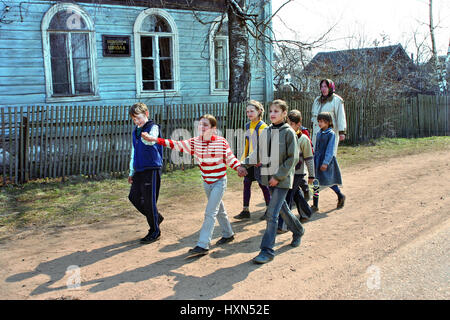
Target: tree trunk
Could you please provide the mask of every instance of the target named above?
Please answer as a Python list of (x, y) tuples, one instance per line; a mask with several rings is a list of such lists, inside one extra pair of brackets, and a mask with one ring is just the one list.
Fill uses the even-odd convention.
[[(248, 33), (246, 29), (246, 23), (245, 19), (238, 16), (232, 6), (230, 4), (228, 11), (229, 45), (229, 63), (230, 67), (229, 90), (228, 103), (240, 103), (247, 100), (249, 82), (251, 78), (250, 70), (248, 41), (249, 39)], [(242, 9), (244, 7), (245, 1), (241, 0), (240, 1), (236, 1)]]
[(436, 46), (434, 31), (433, 19), (432, 4), (433, 0), (429, 0), (429, 19), (430, 25), (429, 23), (431, 41), (432, 45), (432, 56), (434, 63), (434, 68), (438, 86), (439, 87), (439, 91), (442, 92), (443, 90), (443, 79), (438, 56)]

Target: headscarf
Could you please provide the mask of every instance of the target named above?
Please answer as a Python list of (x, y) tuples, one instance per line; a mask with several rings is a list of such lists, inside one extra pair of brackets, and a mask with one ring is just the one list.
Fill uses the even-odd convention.
[(323, 81), (324, 82), (327, 84), (327, 85), (329, 89), (329, 92), (327, 96), (325, 97), (322, 95), (321, 94), (320, 101), (322, 103), (324, 103), (332, 99), (333, 95), (335, 91), (335, 85), (333, 81), (329, 79), (322, 79), (319, 83), (319, 90)]

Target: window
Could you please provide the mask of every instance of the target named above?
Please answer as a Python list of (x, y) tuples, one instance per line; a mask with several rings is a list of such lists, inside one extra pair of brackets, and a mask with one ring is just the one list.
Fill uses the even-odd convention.
[(211, 81), (210, 85), (212, 94), (228, 94), (229, 76), (229, 65), (228, 58), (229, 54), (228, 45), (228, 22), (222, 18), (218, 18), (213, 25), (210, 34), (210, 77)]
[(88, 15), (77, 5), (65, 3), (61, 3), (53, 6), (45, 15), (42, 22), (42, 34), (44, 53), (44, 60), (46, 83), (47, 102), (77, 101), (99, 99), (97, 89), (96, 71), (95, 64), (96, 59), (95, 38), (95, 33), (92, 21)]
[(176, 26), (169, 14), (160, 9), (147, 9), (140, 14), (136, 20), (134, 27), (135, 44), (136, 74), (137, 97), (149, 97), (165, 95), (176, 95), (178, 88), (178, 51), (177, 47), (178, 43)]

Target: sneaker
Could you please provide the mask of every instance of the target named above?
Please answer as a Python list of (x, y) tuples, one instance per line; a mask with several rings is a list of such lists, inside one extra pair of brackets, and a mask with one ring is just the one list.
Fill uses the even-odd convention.
[(261, 253), (259, 255), (252, 259), (252, 261), (256, 264), (264, 264), (273, 260), (273, 256), (268, 256)]
[(189, 249), (188, 253), (193, 256), (202, 256), (208, 254), (209, 250), (198, 246), (197, 246), (192, 249)]
[(140, 243), (144, 244), (148, 244), (152, 243), (160, 239), (161, 234), (158, 234), (156, 237), (149, 233), (144, 238), (140, 239)]
[(222, 245), (230, 242), (234, 240), (234, 236), (233, 236), (226, 238), (227, 237), (223, 237), (216, 242), (216, 245)]
[(311, 207), (311, 211), (314, 213), (319, 211), (319, 208), (317, 206), (313, 205)]
[(242, 211), (241, 212), (241, 213), (233, 217), (236, 219), (250, 219), (250, 212), (248, 210), (244, 210)]
[(344, 206), (345, 200), (346, 198), (344, 194), (342, 197), (338, 199), (337, 208), (338, 209), (343, 208)]

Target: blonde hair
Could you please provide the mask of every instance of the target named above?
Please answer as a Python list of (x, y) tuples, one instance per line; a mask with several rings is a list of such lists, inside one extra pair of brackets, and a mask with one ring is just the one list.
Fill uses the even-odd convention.
[(148, 108), (145, 103), (139, 102), (132, 105), (129, 110), (129, 115), (132, 116), (136, 116), (139, 114), (146, 114), (144, 113), (148, 112)]
[(254, 100), (250, 100), (247, 104), (247, 106), (254, 106), (255, 108), (259, 113), (259, 118), (261, 119), (263, 116), (264, 112), (264, 108), (262, 104), (258, 101)]

